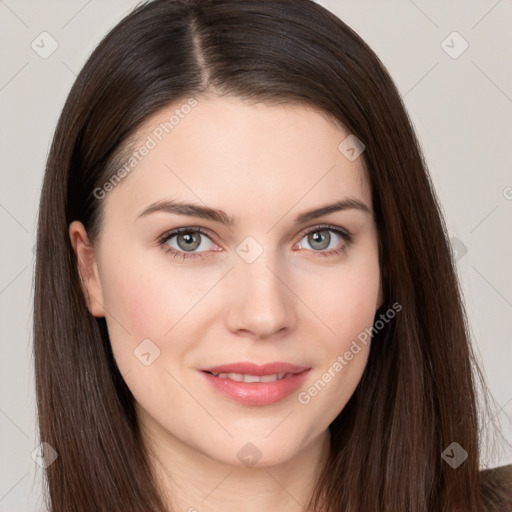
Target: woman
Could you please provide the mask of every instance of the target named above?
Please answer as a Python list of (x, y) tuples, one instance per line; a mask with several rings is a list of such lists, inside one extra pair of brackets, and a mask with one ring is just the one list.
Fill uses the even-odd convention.
[(413, 129), (391, 78), (372, 50), (338, 18), (309, 0), (155, 0), (136, 9), (117, 25), (99, 45), (79, 75), (62, 112), (48, 161), (41, 199), (37, 251), (34, 323), (37, 394), (41, 438), (56, 450), (58, 458), (46, 468), (51, 512), (96, 510), (165, 511), (173, 510), (442, 511), (506, 510), (511, 507), (510, 473), (479, 470), (477, 391), (483, 380), (473, 355), (444, 222)]

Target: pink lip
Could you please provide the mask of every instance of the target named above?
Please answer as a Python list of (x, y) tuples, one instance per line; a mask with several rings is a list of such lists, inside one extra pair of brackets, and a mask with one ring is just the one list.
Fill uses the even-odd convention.
[[(202, 373), (215, 390), (237, 402), (247, 405), (269, 405), (281, 401), (292, 393), (304, 382), (311, 368), (280, 362), (269, 363), (262, 365), (246, 362), (242, 362), (227, 365), (223, 365), (202, 369)], [(273, 382), (261, 383), (253, 383), (239, 382), (224, 378), (217, 377), (207, 372), (222, 373), (238, 373), (258, 376), (282, 373), (293, 374)]]

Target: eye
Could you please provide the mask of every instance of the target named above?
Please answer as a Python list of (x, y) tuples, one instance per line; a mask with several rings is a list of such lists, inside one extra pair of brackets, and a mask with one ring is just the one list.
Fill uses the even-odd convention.
[(219, 250), (211, 247), (217, 247), (211, 240), (206, 232), (199, 228), (181, 228), (164, 234), (158, 241), (158, 245), (163, 247), (166, 252), (173, 254), (174, 258), (182, 259), (193, 258), (202, 258), (201, 252), (206, 252), (210, 250)]
[[(340, 254), (349, 246), (352, 241), (352, 237), (348, 232), (344, 231), (337, 227), (328, 225), (329, 226), (317, 226), (303, 234), (303, 236), (298, 245), (298, 249), (305, 249), (308, 244), (312, 249), (312, 250), (320, 256), (330, 256)], [(333, 232), (335, 236), (331, 236)]]
[[(201, 228), (190, 227), (176, 229), (163, 234), (158, 241), (158, 245), (163, 247), (166, 252), (172, 254), (173, 258), (181, 260), (193, 258), (203, 258), (203, 252), (214, 251), (221, 251), (222, 249), (212, 242), (210, 235)], [(322, 257), (338, 255), (342, 253), (352, 242), (352, 236), (346, 231), (334, 226), (325, 225), (317, 226), (302, 234), (302, 238), (297, 245), (298, 249), (304, 249), (306, 245), (310, 246), (315, 254)], [(334, 236), (330, 235), (334, 232)]]

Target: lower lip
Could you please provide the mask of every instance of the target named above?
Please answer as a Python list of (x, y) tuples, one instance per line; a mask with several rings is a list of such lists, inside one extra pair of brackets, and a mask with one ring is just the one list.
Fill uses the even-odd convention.
[(201, 372), (206, 378), (209, 383), (219, 392), (235, 401), (246, 405), (259, 406), (274, 404), (284, 399), (294, 392), (305, 380), (310, 371), (309, 369), (302, 372), (273, 382), (250, 383), (234, 381), (230, 379), (217, 377), (209, 373)]

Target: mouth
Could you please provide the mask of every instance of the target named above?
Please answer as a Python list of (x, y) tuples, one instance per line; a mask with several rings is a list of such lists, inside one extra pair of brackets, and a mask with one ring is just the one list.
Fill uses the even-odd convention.
[(274, 382), (282, 379), (291, 377), (297, 374), (291, 373), (281, 373), (268, 375), (264, 375), (260, 376), (238, 373), (223, 373), (205, 372), (219, 378), (223, 378), (231, 380), (238, 382), (253, 383), (258, 382)]
[(214, 390), (236, 402), (248, 405), (270, 405), (278, 402), (289, 396), (303, 383), (310, 371), (310, 367), (296, 365), (289, 363), (277, 362), (260, 365), (247, 362), (236, 363), (207, 368), (200, 370)]

